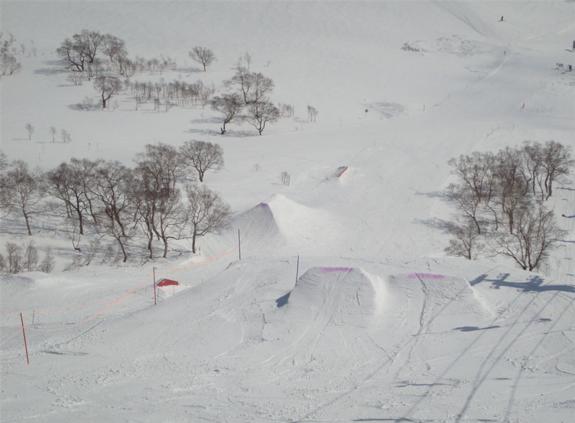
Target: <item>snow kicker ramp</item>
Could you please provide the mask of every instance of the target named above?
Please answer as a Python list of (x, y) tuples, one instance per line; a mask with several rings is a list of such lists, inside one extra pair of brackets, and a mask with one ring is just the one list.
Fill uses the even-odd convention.
[(323, 321), (325, 325), (332, 324), (341, 325), (368, 326), (378, 311), (382, 309), (385, 298), (385, 285), (382, 280), (370, 277), (359, 269), (348, 267), (317, 267), (309, 270), (299, 279), (283, 305), (280, 300), (278, 306), (286, 307), (287, 313), (286, 322), (293, 325), (297, 322)]
[(333, 216), (326, 211), (307, 206), (294, 201), (283, 195), (276, 194), (269, 201), (260, 203), (254, 207), (236, 216), (232, 223), (233, 230), (228, 236), (237, 236), (236, 230), (239, 229), (241, 234), (242, 249), (246, 256), (265, 253), (267, 255), (279, 254), (282, 247), (291, 253), (295, 251), (302, 253), (309, 252), (315, 254), (319, 248), (323, 249), (337, 245), (337, 234), (341, 232), (338, 225)]

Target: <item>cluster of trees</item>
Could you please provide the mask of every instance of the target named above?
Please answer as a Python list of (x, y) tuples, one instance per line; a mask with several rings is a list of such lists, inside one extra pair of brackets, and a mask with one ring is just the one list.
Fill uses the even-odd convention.
[(70, 233), (74, 248), (79, 251), (81, 238), (89, 232), (105, 236), (116, 244), (125, 263), (128, 259), (134, 240), (144, 240), (149, 259), (154, 258), (154, 242), (160, 242), (163, 248), (162, 256), (167, 257), (170, 239), (192, 239), (192, 253), (196, 252), (197, 238), (219, 230), (227, 224), (231, 210), (216, 193), (197, 183), (205, 180), (206, 172), (220, 169), (223, 165), (223, 151), (219, 145), (201, 141), (188, 141), (178, 148), (164, 144), (147, 145), (144, 151), (136, 156), (134, 167), (130, 168), (116, 161), (72, 159), (46, 172), (31, 169), (22, 161), (8, 162), (2, 155), (2, 169), (0, 173), (0, 207), (8, 214), (23, 219), (29, 236), (33, 233), (32, 221), (49, 210), (70, 224)]
[[(72, 139), (70, 132), (65, 129), (60, 129), (60, 142), (65, 143), (71, 143)], [(32, 141), (32, 138), (35, 131), (35, 127), (30, 123), (25, 123), (24, 128), (27, 134), (28, 141)], [(56, 143), (56, 136), (58, 132), (57, 128), (52, 125), (49, 129), (50, 138), (52, 143)]]
[(40, 262), (40, 256), (37, 249), (31, 241), (25, 247), (13, 242), (7, 242), (5, 245), (6, 256), (0, 254), (0, 272), (13, 273), (18, 273), (26, 271), (41, 271), (46, 273), (50, 273), (54, 269), (55, 263), (54, 257), (50, 248), (45, 250), (44, 257)]
[(8, 76), (17, 73), (21, 68), (21, 64), (18, 59), (18, 54), (21, 52), (16, 45), (16, 41), (12, 34), (5, 34), (0, 31), (0, 76)]
[(160, 104), (186, 106), (186, 105), (207, 104), (216, 89), (205, 85), (201, 80), (194, 83), (188, 83), (178, 80), (167, 83), (163, 81), (157, 82), (140, 82), (136, 81), (132, 82), (128, 81), (126, 87), (135, 99), (137, 105), (148, 102), (152, 102), (156, 105)]
[(80, 85), (84, 79), (93, 79), (94, 87), (100, 95), (102, 108), (106, 108), (108, 100), (114, 95), (118, 94), (123, 88), (121, 77), (128, 79), (137, 72), (149, 71), (154, 72), (161, 72), (167, 69), (175, 69), (176, 65), (175, 61), (168, 57), (147, 59), (140, 57), (130, 60), (124, 41), (115, 35), (109, 34), (103, 34), (97, 31), (82, 30), (63, 41), (56, 51), (64, 66), (71, 71), (69, 78), (75, 85)]
[(220, 95), (213, 97), (211, 101), (211, 107), (222, 115), (222, 124), (220, 129), (221, 135), (226, 133), (226, 125), (235, 120), (246, 121), (256, 129), (261, 136), (267, 124), (278, 120), (280, 116), (280, 110), (269, 100), (274, 87), (273, 81), (261, 73), (250, 71), (249, 66), (250, 61), (247, 55), (248, 59), (240, 60), (236, 66), (234, 76), (224, 83), (228, 91)]
[(74, 72), (86, 73), (90, 79), (95, 74), (112, 69), (121, 76), (128, 76), (132, 70), (125, 45), (125, 42), (116, 36), (109, 34), (103, 34), (97, 31), (83, 30), (79, 33), (73, 34), (71, 38), (66, 38), (57, 49), (56, 51), (65, 67)]
[(136, 73), (149, 72), (154, 72), (161, 73), (167, 70), (172, 70), (176, 69), (177, 65), (176, 61), (168, 56), (161, 55), (159, 58), (146, 58), (137, 56), (132, 60), (128, 59), (126, 62), (125, 67), (130, 70), (130, 73), (125, 76), (130, 76)]
[(509, 257), (523, 269), (532, 271), (543, 264), (549, 252), (565, 234), (557, 224), (552, 211), (547, 208), (545, 203), (552, 195), (555, 182), (569, 173), (573, 163), (570, 148), (554, 141), (543, 142), (526, 142), (519, 148), (506, 148), (494, 153), (475, 153), (450, 160), (449, 164), (458, 181), (448, 186), (448, 197), (458, 210), (458, 220), (448, 228), (453, 236), (446, 251), (450, 254), (473, 259), (482, 251)]

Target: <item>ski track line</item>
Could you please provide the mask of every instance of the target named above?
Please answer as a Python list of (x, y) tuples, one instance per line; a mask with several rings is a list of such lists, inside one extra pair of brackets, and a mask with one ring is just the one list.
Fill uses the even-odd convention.
[[(548, 305), (557, 297), (558, 293), (555, 293), (539, 310), (529, 322), (524, 326), (498, 355), (494, 359), (483, 375), (479, 376), (484, 364), (488, 361), (492, 353), (485, 359), (476, 376), (476, 378), (473, 384), (474, 385), (460, 412), (456, 415), (455, 423), (459, 423), (467, 411), (477, 392), (480, 388), (491, 372), (503, 357), (515, 343), (526, 331), (531, 325), (541, 314)], [(492, 351), (493, 352), (501, 345), (502, 341), (515, 325), (513, 325), (500, 339)], [(522, 311), (521, 315), (528, 309), (538, 296), (539, 293), (532, 298), (532, 299)]]
[(412, 342), (408, 352), (406, 360), (400, 368), (398, 369), (393, 378), (392, 384), (396, 383), (401, 373), (411, 362), (414, 350), (419, 342), (421, 336), (423, 332), (429, 325), (429, 320), (426, 324), (425, 319), (425, 315), (428, 308), (428, 292), (427, 287), (419, 275), (416, 274), (418, 280), (421, 286), (421, 290), (423, 294), (423, 300), (419, 316), (419, 324), (418, 331), (414, 334), (412, 339), (407, 342)]
[[(415, 402), (399, 420), (400, 421), (409, 421), (410, 417), (421, 404), (429, 395), (434, 385), (440, 382), (449, 372), (471, 349), (488, 331), (481, 331), (459, 354), (435, 379), (426, 390), (424, 394)], [(488, 325), (495, 325), (509, 309), (521, 298), (523, 293), (519, 292), (514, 298)]]
[(513, 385), (508, 402), (507, 408), (504, 415), (503, 420), (505, 422), (510, 422), (510, 416), (515, 399), (515, 395), (517, 390), (526, 365), (529, 361), (529, 359), (538, 349), (543, 343), (552, 330), (571, 307), (575, 301), (575, 296), (571, 300), (554, 321), (552, 325), (545, 331), (543, 335), (538, 342), (529, 353), (525, 356), (517, 373), (514, 379)]
[(421, 289), (423, 293), (423, 303), (420, 311), (418, 331), (398, 349), (398, 351), (392, 356), (380, 346), (372, 340), (376, 345), (386, 353), (387, 357), (369, 374), (350, 389), (343, 392), (332, 399), (310, 411), (300, 418), (296, 420), (291, 420), (290, 423), (311, 422), (320, 420), (309, 420), (310, 417), (319, 411), (323, 410), (344, 398), (359, 390), (364, 384), (376, 377), (379, 372), (389, 365), (394, 363), (396, 359), (406, 347), (411, 344), (407, 359), (397, 372), (393, 380), (396, 381), (400, 373), (411, 361), (412, 355), (415, 348), (421, 335), (425, 334), (424, 329), (429, 327), (430, 324), (458, 297), (459, 293), (445, 305), (430, 319), (426, 323), (425, 315), (429, 308), (427, 300), (428, 300), (429, 292), (425, 283), (419, 275), (417, 277), (421, 285)]
[(329, 325), (335, 313), (335, 303), (338, 292), (342, 282), (346, 278), (350, 271), (347, 271), (343, 274), (338, 275), (335, 283), (331, 284), (328, 294), (321, 306), (315, 315), (312, 324), (308, 325), (300, 336), (294, 341), (285, 347), (283, 353), (279, 353), (273, 354), (261, 362), (259, 366), (264, 365), (267, 367), (277, 367), (284, 363), (291, 358), (292, 360), (299, 349), (298, 348), (308, 335), (314, 338), (307, 343), (309, 344), (321, 337), (324, 329)]

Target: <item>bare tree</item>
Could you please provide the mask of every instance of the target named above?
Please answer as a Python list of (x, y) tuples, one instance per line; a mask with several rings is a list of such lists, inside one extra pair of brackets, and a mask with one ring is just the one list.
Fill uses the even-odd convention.
[(181, 200), (181, 195), (179, 189), (176, 189), (171, 195), (163, 199), (159, 204), (156, 215), (157, 217), (156, 226), (163, 244), (163, 258), (167, 257), (169, 240), (172, 239), (176, 240), (185, 237), (184, 232), (188, 219), (188, 211), (184, 207)]
[(203, 182), (205, 174), (208, 170), (218, 170), (222, 168), (224, 163), (223, 158), (223, 149), (217, 144), (201, 141), (187, 141), (180, 147), (180, 154), (186, 164), (197, 172), (200, 183)]
[(476, 222), (471, 219), (465, 219), (462, 224), (449, 225), (448, 232), (454, 237), (449, 241), (449, 245), (445, 250), (448, 255), (464, 257), (469, 260), (475, 259), (477, 253), (482, 250), (484, 245), (481, 241), (481, 235), (477, 230)]
[(279, 111), (276, 106), (269, 102), (265, 101), (266, 102), (261, 102), (251, 103), (248, 109), (248, 114), (245, 119), (253, 126), (258, 130), (259, 135), (262, 135), (262, 133), (268, 123), (277, 121), (279, 118)]
[(61, 139), (63, 143), (70, 143), (71, 141), (71, 136), (69, 132), (67, 130), (63, 129), (61, 131)]
[(480, 217), (481, 207), (481, 197), (479, 197), (471, 190), (466, 186), (451, 184), (448, 188), (448, 199), (453, 202), (461, 213), (475, 225), (476, 231), (480, 235), (482, 232), (482, 222)]
[(315, 122), (317, 121), (318, 111), (315, 107), (308, 105), (307, 107), (308, 117), (308, 121), (311, 122)]
[(94, 63), (96, 60), (97, 53), (104, 40), (104, 36), (100, 33), (96, 31), (83, 30), (78, 34), (73, 34), (73, 40), (75, 41), (80, 45), (81, 45), (86, 55), (88, 63)]
[(204, 73), (207, 67), (215, 61), (215, 56), (213, 52), (208, 48), (199, 46), (195, 46), (189, 53), (189, 56), (195, 61), (203, 66)]
[(94, 81), (94, 86), (96, 90), (100, 93), (102, 104), (102, 108), (105, 109), (107, 102), (111, 97), (119, 92), (122, 88), (122, 84), (119, 78), (112, 76), (106, 76), (102, 75), (96, 77)]
[(245, 67), (239, 64), (236, 68), (236, 73), (231, 79), (225, 82), (225, 85), (229, 87), (235, 87), (238, 91), (246, 105), (261, 102), (266, 102), (274, 88), (274, 84), (272, 80), (260, 73), (251, 72)]
[(79, 236), (84, 235), (84, 230), (86, 213), (90, 213), (91, 208), (88, 203), (88, 196), (86, 190), (89, 182), (86, 170), (92, 167), (88, 160), (84, 159), (84, 161), (72, 159), (70, 163), (62, 163), (57, 168), (52, 170), (47, 173), (47, 178), (51, 195), (64, 203), (67, 218), (73, 218), (74, 228), (77, 224)]
[(126, 59), (128, 54), (125, 46), (125, 42), (121, 39), (113, 35), (109, 34), (104, 34), (102, 42), (102, 50), (103, 54), (107, 57), (111, 65), (119, 67), (119, 63)]
[(153, 241), (155, 237), (164, 241), (164, 253), (167, 254), (167, 241), (171, 235), (166, 235), (166, 229), (162, 230), (162, 225), (168, 225), (167, 228), (177, 226), (171, 222), (172, 216), (179, 212), (176, 205), (180, 197), (176, 185), (182, 174), (183, 165), (177, 150), (173, 147), (165, 144), (148, 144), (144, 153), (140, 153), (136, 158), (136, 194), (140, 202), (139, 210), (140, 224), (148, 241), (147, 246), (149, 257), (153, 259)]
[(223, 116), (223, 121), (222, 126), (220, 129), (222, 135), (226, 133), (226, 125), (232, 121), (241, 111), (243, 107), (243, 103), (241, 98), (238, 94), (235, 93), (231, 94), (224, 94), (220, 96), (213, 97), (210, 103), (213, 110), (220, 112)]
[(561, 230), (557, 225), (554, 218), (553, 212), (546, 209), (541, 203), (535, 207), (525, 207), (521, 208), (514, 221), (514, 231), (507, 233), (499, 233), (496, 238), (497, 252), (502, 255), (512, 258), (522, 269), (531, 271), (538, 268), (545, 260), (548, 256), (549, 252), (556, 246), (556, 242), (565, 236), (565, 231)]
[(81, 32), (73, 35), (71, 39), (65, 39), (56, 51), (67, 67), (75, 71), (82, 72), (86, 70), (86, 65), (96, 63), (97, 54), (105, 39), (104, 35), (96, 31), (82, 30)]
[(515, 227), (515, 215), (530, 202), (529, 191), (526, 182), (522, 175), (522, 156), (512, 149), (508, 148), (498, 151), (495, 172), (497, 177), (498, 187), (497, 203), (498, 202), (502, 213), (507, 223), (508, 230), (511, 234)]
[(204, 186), (188, 185), (186, 189), (189, 207), (189, 222), (192, 227), (192, 252), (196, 254), (196, 242), (197, 238), (220, 230), (228, 224), (230, 214), (230, 210), (229, 206), (225, 204), (217, 194)]
[(34, 128), (31, 123), (26, 123), (25, 128), (27, 132), (28, 136), (28, 140), (30, 141), (32, 140), (32, 136), (34, 132)]
[(253, 79), (251, 76), (251, 72), (245, 67), (239, 64), (237, 65), (236, 72), (233, 77), (229, 80), (225, 81), (225, 85), (229, 87), (234, 87), (238, 89), (240, 93), (245, 104), (249, 104), (249, 97), (252, 86)]
[(48, 248), (45, 253), (45, 255), (38, 268), (38, 270), (42, 272), (49, 273), (54, 269), (55, 265), (55, 260), (51, 248)]
[(73, 71), (80, 72), (84, 72), (87, 59), (86, 53), (82, 45), (75, 43), (69, 39), (65, 39), (60, 46), (56, 51), (56, 52), (66, 67)]
[(7, 252), (6, 261), (6, 267), (9, 273), (18, 273), (22, 271), (23, 266), (22, 247), (15, 243), (11, 242), (7, 242), (5, 247)]
[(4, 34), (0, 31), (0, 76), (7, 76), (12, 75), (18, 72), (21, 68), (21, 64), (18, 60), (18, 53), (17, 48), (15, 44), (16, 41), (12, 34)]
[(127, 243), (132, 236), (137, 223), (139, 202), (134, 189), (135, 183), (132, 171), (118, 162), (100, 162), (95, 170), (95, 178), (89, 189), (100, 207), (104, 218), (100, 220), (105, 233), (116, 241), (121, 251), (124, 263), (128, 260)]
[(274, 86), (274, 82), (269, 78), (260, 73), (250, 73), (251, 82), (252, 90), (249, 100), (250, 103), (256, 103), (263, 102), (267, 101), (269, 96), (273, 90)]
[(38, 252), (32, 241), (28, 243), (24, 252), (23, 259), (22, 267), (24, 271), (29, 271), (27, 272), (35, 271), (37, 267), (38, 263)]
[(544, 179), (542, 169), (542, 147), (540, 143), (536, 142), (525, 142), (521, 150), (521, 154), (523, 159), (523, 172), (527, 187), (529, 187), (533, 196), (539, 196), (543, 202), (545, 196), (545, 189), (543, 185)]
[(547, 141), (543, 147), (541, 164), (544, 170), (545, 175), (544, 179), (544, 183), (546, 191), (546, 199), (548, 199), (552, 196), (553, 190), (553, 184), (559, 177), (568, 175), (575, 162), (571, 157), (571, 149), (561, 144), (554, 141)]
[(49, 129), (49, 130), (51, 137), (51, 142), (54, 143), (55, 143), (55, 138), (57, 131), (57, 129), (53, 126), (52, 125)]
[(12, 212), (16, 212), (22, 215), (25, 221), (28, 235), (32, 235), (30, 220), (33, 215), (39, 212), (38, 205), (42, 199), (40, 186), (38, 180), (38, 176), (29, 171), (27, 164), (22, 161), (16, 161), (9, 167), (8, 171), (0, 176), (0, 206), (5, 209)]
[(0, 150), (0, 171), (1, 171), (5, 170), (8, 166), (8, 161), (6, 156), (4, 152)]

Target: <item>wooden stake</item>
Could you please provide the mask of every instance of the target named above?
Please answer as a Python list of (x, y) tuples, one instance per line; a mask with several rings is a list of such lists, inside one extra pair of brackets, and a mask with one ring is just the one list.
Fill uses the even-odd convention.
[(21, 320), (23, 337), (26, 356), (27, 365), (29, 365), (30, 364), (29, 357), (27, 342), (26, 334), (25, 332), (25, 328), (23, 320), (23, 316), (22, 311), (20, 314)]
[(153, 282), (154, 300), (154, 305), (157, 305), (157, 301), (156, 284), (156, 276), (155, 272), (156, 268), (154, 266), (153, 269)]
[(296, 285), (299, 277), (299, 265), (300, 257), (298, 254), (297, 258), (296, 267), (296, 277), (295, 279)]
[(241, 260), (241, 244), (240, 229), (238, 229), (238, 255), (240, 262)]

